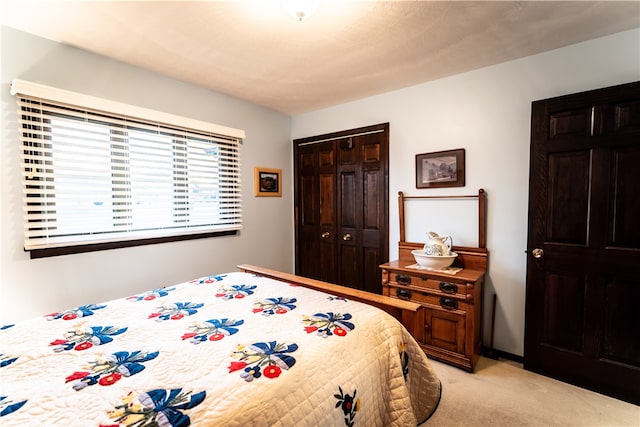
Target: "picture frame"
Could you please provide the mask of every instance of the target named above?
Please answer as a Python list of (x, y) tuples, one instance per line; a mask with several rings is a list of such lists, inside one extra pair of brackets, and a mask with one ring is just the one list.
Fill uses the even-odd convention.
[(281, 169), (254, 167), (254, 195), (257, 197), (281, 197), (282, 194)]
[(450, 150), (419, 154), (416, 155), (416, 188), (465, 187), (465, 149)]

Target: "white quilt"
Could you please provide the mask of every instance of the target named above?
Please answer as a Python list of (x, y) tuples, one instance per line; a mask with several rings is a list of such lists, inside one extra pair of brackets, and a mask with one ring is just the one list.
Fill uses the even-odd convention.
[(400, 323), (382, 311), (371, 306), (246, 273), (237, 272), (200, 279), (101, 304), (93, 304), (0, 328), (0, 426), (303, 426), (413, 426), (427, 419), (438, 405), (441, 384), (421, 349)]

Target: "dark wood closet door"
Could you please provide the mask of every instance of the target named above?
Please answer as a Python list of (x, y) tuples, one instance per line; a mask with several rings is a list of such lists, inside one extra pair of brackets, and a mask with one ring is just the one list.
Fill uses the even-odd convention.
[(381, 273), (378, 266), (388, 260), (388, 123), (373, 126), (294, 140), (295, 162), (296, 274), (335, 283), (370, 292), (381, 293)]
[(628, 84), (540, 101), (532, 102), (532, 123), (527, 277), (524, 367), (527, 369), (640, 405), (640, 251), (640, 88), (640, 81)]
[(337, 265), (336, 238), (337, 234), (336, 219), (336, 162), (335, 141), (316, 143), (297, 147), (296, 162), (296, 263), (296, 273), (300, 275), (334, 283), (337, 283)]

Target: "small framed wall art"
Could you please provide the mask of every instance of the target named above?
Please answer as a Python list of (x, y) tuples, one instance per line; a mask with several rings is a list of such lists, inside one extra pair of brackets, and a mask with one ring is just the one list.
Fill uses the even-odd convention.
[(254, 193), (256, 197), (281, 197), (282, 193), (281, 173), (281, 169), (254, 167)]
[(416, 188), (462, 187), (465, 185), (465, 149), (451, 150), (420, 154), (416, 154)]

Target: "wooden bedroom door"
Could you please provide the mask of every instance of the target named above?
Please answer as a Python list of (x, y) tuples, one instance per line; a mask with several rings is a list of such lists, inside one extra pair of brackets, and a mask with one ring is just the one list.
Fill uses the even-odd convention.
[(294, 164), (295, 182), (294, 186), (296, 231), (296, 274), (376, 293), (381, 293), (381, 272), (378, 266), (388, 260), (388, 123), (294, 140)]
[(640, 81), (628, 84), (533, 102), (530, 171), (530, 182), (524, 368), (640, 405), (640, 247)]

